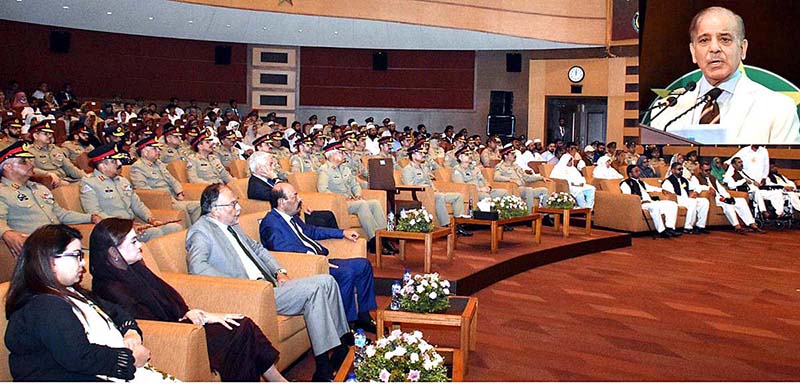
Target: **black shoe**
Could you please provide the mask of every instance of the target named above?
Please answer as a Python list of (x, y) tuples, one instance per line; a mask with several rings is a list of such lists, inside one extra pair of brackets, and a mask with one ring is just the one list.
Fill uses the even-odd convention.
[(503, 231), (506, 232), (510, 232), (514, 230), (514, 228), (512, 226), (508, 225), (503, 225)]
[(395, 255), (396, 253), (392, 250), (385, 247), (383, 247), (382, 250), (382, 255)]
[(334, 373), (338, 371), (346, 358), (349, 351), (349, 347), (343, 344), (341, 344), (331, 350), (332, 353), (330, 359), (330, 364), (332, 368)]
[(391, 241), (390, 239), (382, 239), (382, 246), (387, 250), (391, 251), (391, 254), (395, 254), (399, 252), (399, 248), (398, 250)]
[(668, 228), (664, 231), (667, 232), (673, 237), (679, 237), (683, 235), (681, 232), (678, 232), (673, 229)]
[(542, 225), (544, 226), (548, 226), (553, 227), (555, 224), (553, 220), (549, 215), (545, 215), (542, 219)]
[(377, 253), (376, 252), (375, 242), (376, 243), (374, 236), (373, 238), (369, 239), (367, 243), (367, 249), (368, 253), (373, 254)]
[(710, 232), (704, 228), (698, 227), (697, 226), (694, 230), (694, 234), (710, 234)]
[(683, 234), (693, 234), (693, 230), (692, 229), (688, 229), (684, 228), (682, 231)]
[(672, 238), (672, 234), (671, 236), (668, 230), (666, 230), (659, 233), (658, 234), (659, 237), (661, 238), (668, 239)]
[(458, 225), (456, 231), (457, 235), (463, 237), (469, 237), (473, 236), (473, 233), (466, 231), (463, 225)]
[(334, 370), (331, 365), (331, 361), (328, 355), (328, 351), (315, 357), (315, 372), (313, 373), (311, 381), (314, 382), (332, 382), (334, 378)]
[(377, 334), (377, 324), (374, 320), (370, 319), (359, 319), (354, 322), (356, 329), (360, 328), (365, 332), (375, 334)]

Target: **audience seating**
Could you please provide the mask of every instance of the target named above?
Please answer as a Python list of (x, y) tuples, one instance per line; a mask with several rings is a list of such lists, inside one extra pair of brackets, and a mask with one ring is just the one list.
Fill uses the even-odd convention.
[(246, 160), (239, 159), (235, 159), (230, 162), (229, 169), (230, 174), (235, 178), (249, 178), (250, 174), (247, 162)]
[[(593, 220), (595, 226), (632, 232), (645, 232), (651, 229), (655, 231), (649, 212), (642, 209), (640, 196), (623, 194), (619, 186), (621, 179), (604, 179), (599, 181), (600, 187), (596, 193)], [(686, 209), (679, 206), (676, 228), (682, 228), (685, 220)], [(662, 199), (668, 199), (667, 195), (659, 193), (650, 193), (651, 196), (658, 196)], [(645, 223), (645, 216), (649, 222)], [(649, 183), (655, 186), (657, 184)]]
[(260, 213), (262, 216), (272, 208), (269, 202), (250, 199), (248, 197), (247, 191), (249, 182), (249, 178), (244, 179), (235, 179), (228, 183), (228, 187), (237, 195), (239, 203), (241, 207), (241, 215), (253, 213)]
[(594, 185), (593, 180), (594, 182), (593, 172), (596, 166), (586, 166), (581, 171), (588, 184), (590, 184)]
[[(417, 199), (421, 204), (429, 213), (434, 214), (434, 226), (442, 226), (435, 214), (435, 190), (427, 187), (422, 191), (416, 192)], [(396, 200), (413, 201), (414, 195), (409, 191), (402, 191), (394, 197)], [(396, 186), (403, 186), (402, 179), (402, 170), (394, 170), (393, 174)], [(446, 206), (447, 208), (448, 214), (453, 215), (452, 205), (448, 203)]]
[(466, 206), (470, 198), (473, 199), (474, 205), (480, 200), (477, 186), (472, 184), (452, 182), (452, 168), (441, 167), (434, 171), (435, 180), (433, 180), (433, 184), (437, 191), (446, 192), (456, 192), (461, 193)]
[(510, 182), (502, 182), (494, 180), (494, 175), (495, 171), (494, 167), (481, 167), (482, 174), (488, 185), (495, 189), (505, 189), (510, 195), (514, 195), (519, 196), (519, 187), (516, 183)]
[(279, 160), (279, 164), (282, 169), (287, 173), (291, 172), (291, 166), (290, 157), (284, 157)]
[(546, 177), (550, 177), (549, 176), (555, 166), (554, 164), (544, 163), (543, 163), (539, 165), (540, 173), (542, 175)]
[[(281, 354), (280, 359), (276, 366), (281, 371), (302, 355), (310, 348), (310, 342), (302, 316), (288, 316), (276, 315), (273, 288), (268, 282), (228, 278), (192, 275), (192, 278), (212, 287), (230, 287), (233, 291), (208, 290), (198, 293), (187, 294), (176, 281), (176, 288), (184, 295), (187, 302), (199, 306), (208, 303), (220, 304), (217, 311), (246, 314), (258, 325)], [(186, 231), (181, 231), (151, 240), (146, 244), (161, 271), (169, 278), (174, 274), (187, 276), (188, 272), (185, 243)], [(294, 279), (317, 274), (328, 274), (328, 266), (325, 258), (313, 255), (289, 253), (274, 253), (275, 257)], [(252, 223), (257, 222), (258, 214), (240, 217), (240, 222), (247, 233), (252, 233)], [(241, 303), (234, 303), (234, 299), (241, 299)]]
[(184, 191), (185, 200), (194, 200), (199, 201), (203, 191), (207, 185), (201, 184), (189, 183), (186, 168), (188, 162), (177, 160), (167, 164), (167, 169), (181, 184)]
[(83, 153), (79, 154), (76, 160), (75, 165), (77, 167), (84, 171), (84, 172), (89, 173), (93, 172), (93, 168), (91, 165), (90, 160), (88, 156), (88, 152), (81, 152)]

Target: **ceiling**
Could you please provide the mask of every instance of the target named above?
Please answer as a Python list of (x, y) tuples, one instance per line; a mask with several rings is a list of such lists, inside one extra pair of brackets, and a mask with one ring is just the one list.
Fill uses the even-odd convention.
[(377, 21), (300, 15), (235, 9), (182, 3), (165, 0), (1, 0), (0, 5), (0, 19), (69, 28), (140, 35), (211, 41), (270, 45), (386, 49), (467, 50), (527, 50), (581, 48), (591, 46), (556, 42), (464, 30)]

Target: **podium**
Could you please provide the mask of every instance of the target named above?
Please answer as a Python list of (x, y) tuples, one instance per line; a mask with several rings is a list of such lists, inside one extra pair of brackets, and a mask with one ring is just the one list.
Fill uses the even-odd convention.
[(701, 143), (688, 139), (687, 138), (657, 129), (644, 124), (639, 124), (639, 131), (640, 143), (643, 145), (689, 145), (701, 145)]

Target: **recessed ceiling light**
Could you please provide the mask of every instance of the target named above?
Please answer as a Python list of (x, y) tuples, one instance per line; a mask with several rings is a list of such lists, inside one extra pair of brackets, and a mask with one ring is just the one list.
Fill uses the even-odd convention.
[(188, 23), (191, 24), (193, 23), (193, 20), (189, 20)]
[(268, 31), (268, 27), (265, 26), (261, 28), (266, 31), (267, 29)]
[(69, 6), (65, 5), (61, 7), (66, 10), (69, 9)]
[(15, 0), (18, 2), (22, 2), (22, 0)]
[(338, 31), (334, 31), (334, 34), (337, 35), (340, 33)]
[(298, 33), (302, 33), (304, 31), (302, 29), (298, 29)]
[(154, 17), (150, 16), (149, 18), (148, 16), (148, 20), (152, 21), (153, 19), (154, 21)]
[(226, 24), (226, 28), (231, 28), (231, 24)]
[(108, 15), (112, 15), (112, 11), (109, 11), (105, 13)]

